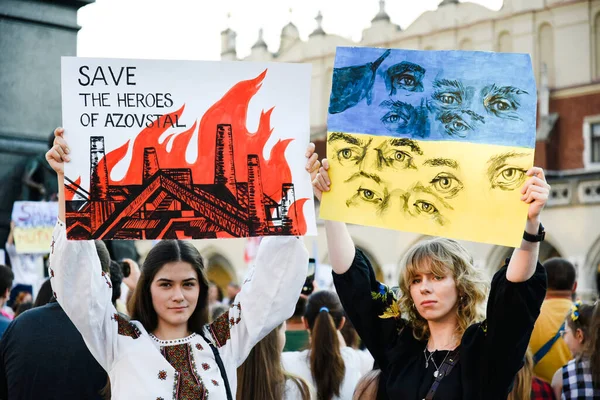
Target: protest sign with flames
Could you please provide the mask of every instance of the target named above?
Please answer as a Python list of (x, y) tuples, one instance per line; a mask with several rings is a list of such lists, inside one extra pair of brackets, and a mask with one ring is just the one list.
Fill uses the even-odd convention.
[(304, 168), (304, 153), (309, 140), (309, 108), (310, 66), (295, 64), (94, 59), (63, 57), (62, 65), (63, 123), (72, 161), (65, 167), (67, 236), (71, 239), (190, 239), (279, 235), (316, 235), (315, 218), (310, 179)]

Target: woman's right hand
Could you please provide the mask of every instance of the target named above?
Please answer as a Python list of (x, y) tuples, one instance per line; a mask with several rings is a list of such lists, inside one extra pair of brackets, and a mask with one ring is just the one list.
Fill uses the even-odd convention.
[(64, 132), (64, 128), (59, 127), (55, 129), (54, 134), (55, 135), (53, 147), (46, 153), (46, 159), (54, 171), (60, 176), (64, 175), (64, 162), (69, 162), (70, 160), (69, 154), (70, 150), (63, 136)]
[(322, 192), (330, 191), (330, 184), (331, 184), (328, 173), (329, 165), (327, 159), (323, 159), (322, 164), (318, 159), (318, 155), (315, 151), (315, 147), (314, 143), (310, 143), (307, 150), (306, 155), (308, 159), (306, 166), (306, 170), (310, 173), (311, 177), (314, 195), (320, 202), (322, 197)]

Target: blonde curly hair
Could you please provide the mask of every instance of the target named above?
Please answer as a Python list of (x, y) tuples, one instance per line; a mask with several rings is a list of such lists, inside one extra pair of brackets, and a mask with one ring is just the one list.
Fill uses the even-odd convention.
[(401, 290), (399, 302), (401, 312), (413, 326), (413, 334), (417, 340), (426, 340), (429, 336), (429, 329), (427, 321), (417, 311), (410, 293), (410, 286), (414, 276), (420, 272), (427, 271), (440, 276), (447, 276), (449, 270), (456, 284), (459, 301), (457, 309), (458, 324), (456, 334), (461, 337), (467, 328), (473, 323), (483, 321), (485, 317), (485, 307), (489, 288), (489, 284), (480, 271), (474, 267), (472, 258), (465, 248), (454, 240), (443, 238), (436, 238), (420, 242), (411, 247), (401, 260), (399, 285)]

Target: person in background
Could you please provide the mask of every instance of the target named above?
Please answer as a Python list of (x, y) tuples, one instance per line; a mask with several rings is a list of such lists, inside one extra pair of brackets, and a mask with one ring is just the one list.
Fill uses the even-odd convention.
[(33, 304), (33, 308), (40, 307), (50, 302), (53, 296), (53, 294), (51, 286), (50, 279), (46, 279), (42, 284)]
[(285, 345), (283, 350), (284, 352), (304, 350), (308, 348), (309, 340), (309, 334), (302, 319), (305, 311), (307, 296), (302, 294), (301, 294), (298, 299), (293, 315), (287, 320), (285, 334), (286, 338)]
[[(4, 308), (5, 305), (10, 295), (10, 291), (13, 283), (14, 275), (11, 269), (4, 265), (0, 265), (0, 309)], [(10, 318), (3, 314), (4, 315), (0, 315), (0, 337), (1, 337), (11, 322)]]
[(561, 333), (574, 358), (557, 370), (552, 379), (552, 387), (557, 399), (600, 399), (600, 353), (599, 349), (600, 341), (599, 319), (600, 315), (597, 303), (593, 305), (587, 304), (577, 301), (573, 305), (569, 314), (566, 319), (565, 329)]
[(254, 347), (245, 361), (237, 370), (238, 380), (238, 387), (237, 400), (255, 399), (266, 400), (309, 400), (315, 397), (311, 395), (311, 389), (305, 380), (284, 370), (281, 360), (281, 353), (285, 343), (285, 323), (276, 328), (258, 343)]
[(345, 315), (345, 322), (343, 326), (340, 330), (341, 335), (342, 335), (346, 345), (354, 349), (360, 349), (360, 338), (354, 327), (349, 319)]
[[(28, 201), (56, 201), (57, 197), (58, 189), (55, 171), (50, 166), (46, 160), (44, 152), (32, 157), (27, 163), (22, 178), (21, 199)], [(52, 148), (54, 141), (54, 131), (48, 136), (48, 149)]]
[[(0, 342), (0, 400), (48, 400), (69, 399), (102, 400), (101, 391), (107, 383), (107, 375), (89, 351), (81, 335), (58, 302), (53, 298), (49, 280), (46, 280), (39, 292), (35, 302), (40, 305), (22, 314), (11, 323)], [(107, 274), (109, 270), (110, 258), (103, 241), (94, 241), (94, 249), (100, 261), (102, 272)], [(79, 301), (87, 301), (84, 297)], [(50, 301), (45, 304), (46, 298)]]
[(232, 304), (233, 301), (241, 289), (239, 285), (233, 282), (230, 282), (227, 287), (227, 295), (222, 301), (223, 304), (228, 305)]
[(16, 318), (23, 313), (28, 310), (32, 308), (33, 308), (33, 304), (31, 301), (28, 301), (20, 303), (15, 312), (15, 318)]
[(111, 301), (119, 313), (126, 316), (127, 312), (126, 306), (120, 301), (121, 293), (121, 285), (123, 281), (123, 273), (121, 264), (111, 259), (110, 266), (110, 279), (112, 287), (112, 297)]
[(555, 400), (554, 393), (549, 383), (533, 375), (533, 361), (531, 352), (528, 348), (525, 358), (523, 366), (516, 375), (513, 387), (507, 399), (508, 400)]
[(285, 370), (306, 380), (316, 390), (318, 399), (326, 400), (339, 399), (351, 399), (357, 383), (361, 376), (373, 368), (373, 359), (368, 352), (354, 349), (345, 345), (342, 335), (339, 331), (343, 326), (345, 322), (344, 310), (336, 293), (324, 290), (312, 293), (308, 298), (304, 316), (305, 328), (310, 332), (310, 345), (308, 350), (296, 352), (284, 352), (282, 356), (283, 366)]
[(352, 400), (377, 400), (378, 394), (378, 389), (380, 382), (381, 374), (381, 370), (377, 369), (373, 369), (362, 376), (357, 384), (353, 395)]
[(15, 318), (17, 314), (17, 310), (21, 304), (26, 303), (32, 303), (33, 299), (33, 298), (30, 292), (26, 291), (22, 291), (17, 294), (15, 299), (11, 307), (14, 310), (15, 314)]
[(560, 337), (560, 331), (564, 329), (565, 317), (569, 312), (573, 303), (573, 297), (577, 289), (576, 270), (572, 263), (562, 258), (552, 258), (543, 263), (546, 270), (548, 289), (537, 320), (532, 333), (529, 346), (533, 354), (534, 370), (535, 375), (548, 382), (552, 381), (553, 374), (570, 360), (572, 356), (565, 341)]
[(14, 298), (21, 291), (30, 291), (33, 297), (35, 297), (40, 286), (44, 279), (44, 255), (38, 254), (17, 253), (14, 241), (14, 222), (11, 222), (9, 235), (5, 247), (14, 275), (13, 290), (12, 290)]

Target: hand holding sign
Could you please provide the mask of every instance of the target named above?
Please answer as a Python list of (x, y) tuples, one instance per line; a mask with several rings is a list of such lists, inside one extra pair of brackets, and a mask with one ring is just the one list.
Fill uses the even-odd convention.
[(70, 160), (69, 154), (70, 150), (66, 142), (63, 137), (64, 129), (60, 128), (55, 129), (55, 134), (54, 145), (46, 154), (46, 159), (54, 171), (58, 174), (61, 179), (64, 174), (64, 162), (69, 162)]

